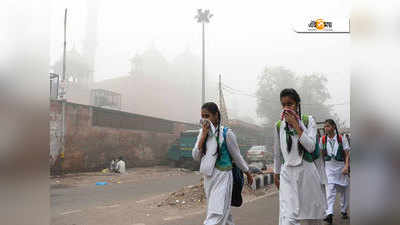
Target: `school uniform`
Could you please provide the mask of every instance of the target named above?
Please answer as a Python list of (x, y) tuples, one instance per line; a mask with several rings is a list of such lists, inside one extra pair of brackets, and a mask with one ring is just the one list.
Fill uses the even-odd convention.
[[(347, 139), (342, 135), (342, 147), (340, 145), (336, 134), (333, 138), (326, 136), (326, 143), (325, 145), (327, 156), (325, 160), (325, 167), (328, 183), (326, 192), (327, 204), (326, 215), (334, 214), (334, 206), (336, 199), (336, 194), (339, 193), (342, 195), (340, 200), (341, 204), (341, 212), (346, 213), (348, 209), (349, 205), (349, 196), (350, 188), (349, 190), (350, 181), (348, 175), (343, 175), (342, 171), (345, 166), (345, 161), (338, 161), (336, 157), (339, 150), (347, 151), (351, 151)], [(324, 145), (321, 137), (320, 148), (323, 149)], [(343, 160), (345, 160), (345, 155), (343, 154)]]
[(316, 144), (316, 124), (312, 116), (308, 116), (308, 128), (304, 125), (303, 120), (299, 122), (300, 126), (303, 131), (301, 138), (297, 134), (289, 135), (292, 140), (292, 146), (289, 153), (286, 140), (286, 133), (285, 129), (286, 125), (285, 120), (283, 120), (279, 129), (279, 134), (277, 127), (274, 127), (274, 172), (280, 175), (280, 180), (279, 201), (280, 205), (279, 216), (279, 225), (299, 225), (301, 221), (306, 224), (321, 224), (324, 217), (325, 206), (324, 195), (322, 187), (322, 178), (318, 169), (315, 163), (303, 160), (303, 154), (299, 155), (298, 147), (297, 143), (300, 142), (306, 151), (310, 153), (314, 152)]
[[(240, 151), (235, 134), (229, 128), (226, 133), (226, 140), (224, 140), (223, 133), (224, 127), (221, 125), (219, 139), (221, 154), (220, 158), (216, 160), (215, 165), (213, 166), (211, 174), (204, 175), (204, 189), (207, 202), (207, 213), (206, 218), (203, 224), (206, 225), (234, 225), (234, 224), (231, 212), (231, 204), (233, 183), (232, 166), (232, 161), (234, 161), (236, 166), (240, 168), (244, 172), (248, 172), (249, 169), (247, 164), (240, 153)], [(216, 129), (212, 128), (206, 141), (207, 149), (207, 154), (212, 154), (216, 152), (217, 144), (216, 138), (217, 134)], [(202, 129), (201, 129), (194, 148), (192, 152), (192, 155), (195, 160), (200, 161), (203, 156), (198, 146), (202, 133)]]
[[(323, 204), (325, 210), (327, 207), (327, 203), (326, 192), (328, 185), (328, 181), (326, 173), (325, 164), (324, 159), (321, 154), (321, 149), (319, 149), (320, 153), (319, 154), (319, 158), (314, 161), (315, 164), (319, 173), (321, 180), (322, 189), (323, 197)], [(318, 140), (318, 144), (319, 146), (320, 139), (316, 139)]]

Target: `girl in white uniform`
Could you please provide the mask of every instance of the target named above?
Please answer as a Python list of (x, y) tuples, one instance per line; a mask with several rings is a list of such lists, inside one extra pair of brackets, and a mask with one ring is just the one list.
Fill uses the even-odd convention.
[(336, 124), (333, 119), (327, 119), (324, 126), (326, 135), (321, 138), (320, 147), (324, 153), (325, 167), (328, 183), (326, 193), (328, 205), (327, 206), (325, 221), (332, 225), (335, 201), (337, 192), (341, 193), (341, 213), (343, 219), (347, 219), (347, 212), (349, 204), (349, 163), (350, 153), (349, 155), (350, 148), (347, 139), (343, 136), (339, 135)]
[(308, 157), (314, 152), (316, 144), (316, 132), (317, 134), (316, 124), (312, 116), (307, 116), (308, 124), (307, 126), (303, 123), (301, 114), (300, 97), (294, 89), (283, 89), (280, 94), (280, 99), (283, 110), (283, 119), (279, 122), (280, 126), (277, 130), (277, 124), (274, 128), (274, 181), (279, 190), (279, 200), (280, 204), (279, 225), (300, 225), (300, 221), (304, 224), (321, 224), (324, 217), (325, 206), (324, 195), (322, 187), (322, 179), (318, 170), (314, 162)]
[[(220, 125), (221, 119), (220, 111), (215, 103), (210, 102), (203, 104), (201, 112), (201, 118), (208, 120), (213, 124), (207, 123), (203, 124), (198, 137), (194, 148), (192, 152), (193, 158), (198, 161), (202, 160), (203, 157), (211, 152), (215, 152), (218, 156), (214, 164), (210, 174), (204, 174), (204, 189), (207, 201), (207, 216), (204, 222), (204, 225), (234, 225), (231, 213), (231, 205), (233, 181), (232, 168), (232, 160), (247, 176), (247, 180), (250, 185), (252, 184), (253, 180), (247, 164), (240, 153), (236, 138), (233, 132), (229, 128), (226, 133), (226, 140), (223, 139), (223, 132), (224, 128)], [(201, 164), (206, 163), (206, 161), (202, 161)], [(199, 167), (202, 168), (203, 164)]]

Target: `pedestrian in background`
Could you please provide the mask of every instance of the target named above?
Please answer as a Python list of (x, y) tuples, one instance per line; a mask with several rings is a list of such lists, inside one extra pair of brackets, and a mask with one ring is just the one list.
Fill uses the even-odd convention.
[(118, 160), (116, 159), (112, 159), (110, 163), (110, 172), (115, 172), (116, 170), (116, 165)]
[(126, 171), (126, 164), (124, 160), (123, 162), (123, 158), (122, 156), (118, 158), (120, 159), (119, 160), (116, 165), (116, 169), (117, 173), (119, 173), (124, 174)]
[(58, 175), (62, 177), (64, 176), (64, 161), (65, 155), (64, 157), (64, 152), (62, 151), (58, 156), (56, 162), (55, 162), (57, 174)]
[(325, 221), (332, 225), (334, 212), (334, 206), (336, 198), (336, 192), (341, 194), (341, 212), (343, 220), (348, 218), (347, 212), (349, 205), (349, 171), (350, 147), (346, 137), (339, 134), (336, 123), (331, 119), (327, 119), (324, 127), (326, 135), (321, 138), (320, 147), (324, 151), (325, 168), (328, 180), (328, 184), (326, 194), (328, 202)]

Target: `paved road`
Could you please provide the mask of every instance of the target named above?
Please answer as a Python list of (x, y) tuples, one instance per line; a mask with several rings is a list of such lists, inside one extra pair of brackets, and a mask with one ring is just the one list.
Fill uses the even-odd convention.
[[(149, 180), (138, 183), (131, 183), (113, 184), (105, 186), (88, 186), (76, 188), (56, 188), (51, 190), (52, 225), (116, 225), (198, 225), (202, 224), (205, 214), (204, 210), (200, 209), (195, 213), (186, 214), (182, 211), (176, 211), (168, 213), (162, 211), (147, 211), (148, 209), (139, 210), (140, 204), (131, 203), (140, 200), (150, 198), (156, 195), (175, 191), (187, 185), (196, 184), (199, 182), (200, 176), (192, 173), (186, 175), (165, 177), (155, 180)], [(240, 208), (234, 208), (233, 213), (235, 224), (240, 225), (278, 225), (278, 194), (271, 194), (273, 195), (261, 197), (251, 202), (247, 203)], [(350, 225), (349, 221), (344, 221), (337, 217), (334, 221), (334, 225)], [(110, 208), (89, 211), (88, 209), (99, 207), (100, 206), (111, 206)], [(153, 215), (150, 217), (146, 214), (159, 213), (159, 215)]]
[[(278, 214), (279, 216), (278, 199), (278, 194), (273, 195), (250, 202), (246, 204), (240, 208), (233, 208), (233, 215), (234, 221), (236, 225), (276, 225), (279, 223)], [(163, 225), (198, 225), (202, 224), (205, 216), (205, 214), (189, 216), (182, 219), (178, 219), (173, 221), (169, 221), (162, 224)], [(334, 220), (334, 225), (349, 225), (351, 221), (347, 220), (343, 220), (337, 216)], [(336, 209), (337, 213), (339, 210), (337, 207)]]
[[(240, 225), (278, 225), (278, 195), (276, 194), (271, 196), (259, 199), (255, 201), (247, 203), (240, 208), (233, 208), (233, 216), (235, 224)], [(204, 213), (200, 215), (190, 216), (185, 218), (166, 222), (162, 225), (198, 225), (202, 224), (205, 216)]]
[(179, 176), (172, 176), (166, 177), (156, 180), (149, 180), (138, 183), (132, 183), (112, 184), (104, 186), (91, 186), (75, 188), (52, 188), (50, 191), (52, 219), (67, 211), (80, 210), (105, 205), (111, 205), (126, 200), (130, 200), (134, 201), (143, 199), (152, 196), (168, 192), (173, 192), (187, 185), (198, 184), (200, 180), (200, 176), (192, 173)]

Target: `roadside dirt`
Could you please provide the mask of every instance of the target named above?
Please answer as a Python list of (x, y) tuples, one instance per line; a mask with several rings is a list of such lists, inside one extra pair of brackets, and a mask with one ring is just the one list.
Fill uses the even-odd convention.
[(110, 184), (117, 184), (126, 183), (141, 182), (147, 180), (151, 180), (156, 179), (161, 177), (172, 176), (178, 176), (194, 172), (186, 169), (180, 168), (173, 168), (165, 166), (155, 166), (157, 167), (143, 168), (134, 168), (128, 169), (125, 174), (109, 173), (97, 172), (83, 173), (67, 174), (62, 177), (51, 177), (50, 182), (51, 188), (57, 188), (78, 187), (90, 185), (94, 185), (98, 182), (106, 182)]

